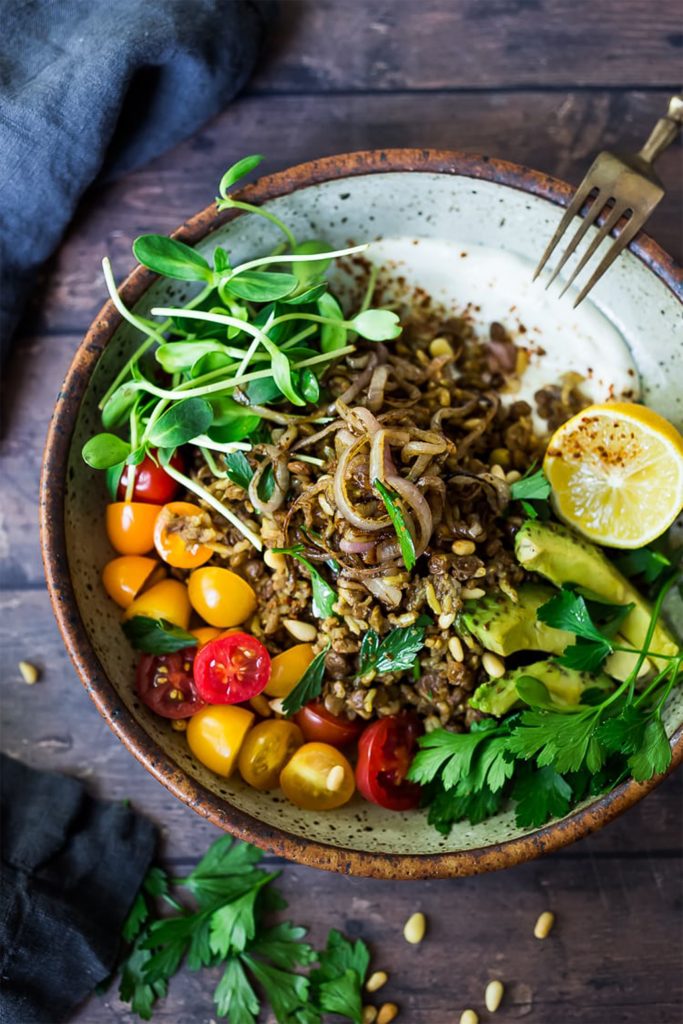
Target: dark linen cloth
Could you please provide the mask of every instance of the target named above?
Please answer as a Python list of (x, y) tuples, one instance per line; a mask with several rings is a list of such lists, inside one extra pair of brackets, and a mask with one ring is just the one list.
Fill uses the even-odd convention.
[(266, 23), (274, 8), (273, 0), (0, 0), (0, 347), (4, 354), (37, 270), (56, 247), (84, 190), (101, 171), (110, 177), (133, 169), (182, 139), (223, 108), (245, 82), (255, 62)]
[(113, 969), (119, 947), (122, 926), (153, 856), (156, 838), (153, 825), (122, 805), (91, 799), (77, 779), (35, 770), (0, 754), (0, 1018), (1, 1024), (59, 1024)]

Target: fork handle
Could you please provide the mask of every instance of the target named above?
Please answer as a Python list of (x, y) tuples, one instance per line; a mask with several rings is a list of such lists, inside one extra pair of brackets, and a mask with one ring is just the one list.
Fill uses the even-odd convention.
[(648, 139), (638, 154), (646, 163), (652, 164), (673, 141), (677, 136), (683, 124), (683, 95), (679, 94), (671, 97), (666, 115), (658, 120)]

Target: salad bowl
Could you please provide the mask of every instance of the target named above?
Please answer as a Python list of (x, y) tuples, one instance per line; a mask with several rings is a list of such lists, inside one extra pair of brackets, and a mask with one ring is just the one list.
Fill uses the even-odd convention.
[[(533, 393), (552, 374), (575, 370), (587, 379), (591, 400), (604, 401), (617, 392), (641, 399), (682, 428), (683, 394), (677, 384), (683, 362), (683, 282), (680, 270), (649, 236), (640, 235), (578, 310), (531, 281), (531, 271), (573, 193), (570, 186), (538, 172), (483, 156), (431, 150), (367, 151), (315, 161), (264, 178), (240, 191), (239, 199), (265, 207), (294, 226), (339, 248), (369, 240), (368, 257), (453, 310), (467, 309), (474, 323), (509, 318), (528, 332), (534, 353), (524, 385)], [(134, 348), (135, 331), (107, 301), (79, 346), (58, 399), (47, 438), (41, 485), (41, 541), (51, 601), (64, 641), (87, 692), (119, 739), (169, 791), (219, 827), (272, 852), (309, 865), (352, 874), (401, 879), (462, 876), (510, 866), (566, 845), (598, 829), (638, 801), (661, 781), (662, 775), (644, 783), (628, 782), (539, 829), (521, 829), (508, 809), (479, 824), (457, 823), (447, 837), (433, 830), (422, 811), (396, 813), (356, 799), (329, 814), (298, 810), (278, 793), (251, 790), (236, 777), (219, 779), (194, 759), (181, 733), (171, 731), (138, 700), (132, 686), (134, 654), (120, 631), (117, 613), (99, 584), (101, 570), (111, 553), (101, 521), (106, 492), (101, 478), (81, 460), (82, 445), (98, 427), (97, 401)], [(209, 255), (218, 244), (241, 258), (260, 256), (272, 249), (276, 231), (267, 222), (211, 206), (188, 220), (172, 236)], [(191, 296), (190, 283), (163, 279), (138, 266), (119, 289), (125, 304), (144, 316), (154, 307), (175, 305)], [(683, 759), (683, 694), (675, 690), (667, 704), (665, 722), (673, 753), (670, 771)]]

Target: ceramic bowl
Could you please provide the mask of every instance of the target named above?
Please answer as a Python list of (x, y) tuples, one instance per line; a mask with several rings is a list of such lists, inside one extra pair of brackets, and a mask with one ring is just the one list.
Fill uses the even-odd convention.
[[(531, 270), (573, 192), (568, 185), (533, 171), (492, 159), (450, 152), (396, 150), (353, 154), (312, 162), (261, 180), (243, 190), (243, 197), (284, 217), (300, 237), (322, 237), (339, 247), (355, 241), (379, 240), (371, 255), (452, 305), (465, 305), (485, 322), (498, 318), (533, 340), (539, 353), (559, 354), (559, 367), (588, 373), (596, 398), (608, 394), (611, 374), (681, 426), (683, 419), (681, 380), (681, 275), (670, 259), (648, 236), (640, 235), (575, 314), (569, 302), (530, 284)], [(121, 632), (117, 610), (100, 587), (100, 569), (112, 555), (103, 529), (104, 483), (80, 458), (82, 443), (99, 428), (97, 401), (135, 343), (134, 332), (107, 302), (81, 343), (59, 396), (47, 440), (41, 496), (42, 540), (48, 585), (59, 626), (85, 688), (117, 736), (166, 788), (217, 826), (287, 858), (330, 870), (381, 877), (414, 878), (467, 875), (518, 863), (587, 835), (642, 798), (660, 779), (641, 785), (631, 782), (539, 830), (521, 831), (508, 810), (479, 825), (457, 824), (447, 839), (428, 826), (423, 812), (392, 813), (356, 799), (340, 810), (325, 814), (298, 811), (279, 794), (258, 793), (236, 779), (219, 779), (194, 760), (183, 737), (139, 704), (132, 686), (134, 657)], [(217, 212), (213, 206), (186, 221), (174, 235), (208, 254), (220, 243), (238, 259), (266, 254), (277, 240), (275, 230), (261, 218)], [(188, 298), (190, 285), (162, 280), (139, 266), (122, 285), (123, 301), (140, 312)], [(679, 696), (666, 709), (675, 765), (683, 758), (683, 697)], [(550, 371), (539, 361), (532, 382)]]

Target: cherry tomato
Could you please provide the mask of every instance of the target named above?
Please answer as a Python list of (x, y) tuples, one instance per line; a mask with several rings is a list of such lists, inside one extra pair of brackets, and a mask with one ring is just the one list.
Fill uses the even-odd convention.
[(221, 635), (221, 630), (213, 627), (199, 627), (189, 631), (197, 638), (198, 644), (198, 649), (200, 649), (208, 643)]
[(242, 744), (254, 720), (254, 714), (246, 709), (223, 704), (216, 706), (207, 706), (200, 709), (188, 722), (186, 734), (189, 747), (196, 758), (207, 767), (218, 774), (227, 777), (232, 773)]
[(405, 780), (415, 749), (419, 728), (416, 720), (409, 715), (401, 716), (388, 716), (372, 723), (365, 728), (358, 743), (358, 759), (356, 767), (356, 782), (359, 792), (369, 801), (391, 810), (401, 811), (418, 807), (420, 798), (420, 785)]
[(136, 616), (141, 616), (157, 619), (164, 619), (185, 630), (188, 628), (191, 614), (191, 609), (186, 586), (180, 581), (173, 579), (165, 579), (144, 591), (129, 605), (124, 614), (124, 621)]
[(192, 669), (195, 652), (192, 647), (177, 652), (160, 655), (143, 654), (138, 664), (136, 674), (136, 691), (143, 702), (158, 715), (172, 719), (187, 718), (203, 707), (203, 702), (198, 698), (194, 684)]
[(313, 649), (311, 643), (300, 643), (286, 650), (272, 659), (271, 666), (271, 677), (264, 691), (273, 697), (284, 698), (293, 690), (314, 658)]
[(311, 702), (303, 707), (294, 717), (307, 740), (327, 743), (335, 747), (342, 748), (354, 742), (363, 730), (365, 726), (365, 722), (359, 718), (353, 721), (334, 715), (325, 708), (323, 702)]
[(104, 588), (111, 599), (124, 608), (128, 607), (145, 585), (149, 585), (160, 580), (165, 575), (165, 571), (159, 562), (152, 558), (133, 555), (124, 555), (109, 561), (102, 571), (102, 580)]
[[(130, 473), (134, 470), (134, 486), (131, 501), (162, 505), (171, 502), (180, 489), (180, 485), (170, 476), (160, 464), (156, 464), (150, 456), (146, 455), (142, 461), (134, 467), (126, 466), (122, 473), (117, 491), (117, 496), (120, 501), (125, 501)], [(181, 454), (177, 450), (170, 462), (171, 466), (180, 472), (184, 471), (184, 461)]]
[(277, 787), (281, 770), (304, 741), (301, 731), (294, 723), (283, 720), (269, 720), (257, 724), (248, 734), (239, 753), (238, 767), (244, 781), (257, 790), (269, 790)]
[(158, 513), (153, 536), (153, 543), (160, 557), (168, 564), (176, 568), (193, 569), (207, 562), (212, 555), (211, 549), (203, 544), (194, 542), (186, 543), (179, 533), (168, 529), (171, 524), (178, 516), (197, 520), (205, 515), (199, 506), (188, 502), (178, 501), (164, 505)]
[(159, 508), (153, 505), (135, 502), (118, 502), (108, 504), (106, 508), (106, 530), (110, 541), (115, 550), (124, 555), (143, 555), (152, 550), (154, 546), (155, 525), (159, 514)]
[(199, 651), (195, 660), (194, 674), (198, 693), (207, 703), (220, 704), (233, 704), (246, 701), (263, 691), (270, 676), (270, 658), (265, 647), (254, 636), (238, 631), (212, 640)]
[(280, 776), (280, 785), (286, 797), (295, 805), (305, 810), (330, 810), (341, 806), (350, 800), (355, 788), (353, 769), (344, 755), (335, 748), (327, 744), (315, 742), (305, 744), (298, 749), (283, 769)]
[(223, 628), (233, 627), (242, 623), (252, 615), (256, 609), (257, 603), (255, 592), (249, 584), (237, 574), (227, 569), (213, 566), (196, 569), (190, 576), (188, 583), (189, 598), (193, 607), (202, 618), (213, 626)]

